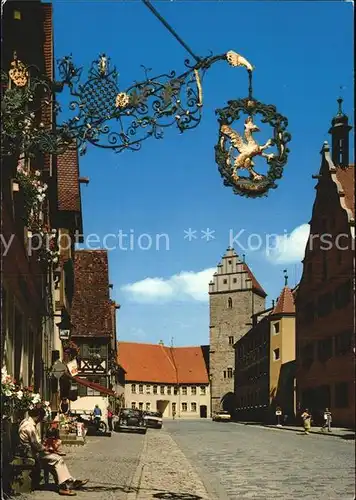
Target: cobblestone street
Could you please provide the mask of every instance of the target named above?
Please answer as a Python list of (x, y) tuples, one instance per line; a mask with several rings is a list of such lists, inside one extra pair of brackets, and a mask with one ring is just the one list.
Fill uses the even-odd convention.
[(190, 461), (195, 464), (200, 477), (208, 490), (212, 500), (232, 500), (246, 498), (253, 498), (261, 500), (289, 500), (300, 498), (307, 500), (320, 500), (327, 499), (353, 500), (355, 493), (355, 441), (327, 436), (313, 435), (305, 436), (300, 433), (256, 426), (248, 426), (232, 423), (217, 423), (206, 421), (167, 422), (165, 427)]
[[(246, 498), (265, 500), (302, 498), (306, 500), (322, 500), (327, 499), (354, 500), (354, 480), (355, 458), (354, 441), (328, 436), (313, 435), (305, 436), (298, 432), (290, 432), (273, 428), (230, 423), (215, 423), (209, 420), (190, 421), (166, 421), (162, 430), (149, 430), (145, 436), (134, 434), (115, 434), (110, 438), (89, 438), (86, 446), (69, 449), (67, 459), (70, 470), (77, 477), (91, 479), (84, 491), (79, 491), (77, 498), (99, 500), (151, 500), (156, 499), (179, 500), (234, 500)], [(59, 497), (55, 491), (37, 491), (33, 494), (22, 496), (27, 500), (53, 500)]]

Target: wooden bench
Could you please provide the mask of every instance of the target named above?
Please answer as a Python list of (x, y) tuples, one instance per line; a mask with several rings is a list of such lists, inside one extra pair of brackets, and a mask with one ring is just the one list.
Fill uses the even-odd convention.
[(41, 481), (41, 476), (43, 471), (45, 485), (49, 483), (49, 478), (50, 474), (54, 475), (52, 471), (42, 463), (33, 458), (25, 458), (18, 455), (17, 451), (19, 443), (18, 430), (18, 424), (13, 424), (10, 422), (3, 422), (2, 435), (2, 440), (3, 448), (2, 452), (3, 458), (3, 473), (4, 491), (9, 494), (27, 493), (39, 488)]

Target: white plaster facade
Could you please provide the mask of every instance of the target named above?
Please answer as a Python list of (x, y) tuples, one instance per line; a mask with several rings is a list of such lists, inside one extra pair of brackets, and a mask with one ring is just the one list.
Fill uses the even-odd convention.
[(176, 386), (164, 384), (144, 382), (135, 382), (127, 381), (125, 384), (125, 406), (128, 408), (136, 408), (149, 411), (160, 411), (165, 418), (173, 418), (173, 413), (175, 410), (175, 417), (184, 419), (195, 418), (210, 418), (210, 389), (209, 384), (183, 384)]
[(101, 396), (88, 396), (78, 397), (76, 401), (70, 401), (70, 410), (80, 410), (93, 412), (94, 408), (97, 403), (102, 412), (102, 420), (107, 423), (107, 408), (109, 405), (109, 397)]

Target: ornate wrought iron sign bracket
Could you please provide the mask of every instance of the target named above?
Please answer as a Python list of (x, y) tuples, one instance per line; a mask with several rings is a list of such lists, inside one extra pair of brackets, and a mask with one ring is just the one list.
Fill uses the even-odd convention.
[[(144, 68), (145, 78), (124, 90), (119, 88), (117, 69), (110, 64), (110, 58), (103, 54), (91, 64), (86, 80), (82, 81), (82, 68), (76, 68), (70, 55), (58, 61), (59, 80), (54, 82), (39, 73), (36, 67), (26, 65), (15, 56), (8, 73), (2, 71), (2, 97), (1, 154), (31, 156), (39, 153), (60, 154), (69, 148), (78, 148), (81, 155), (85, 154), (88, 144), (118, 152), (140, 149), (143, 141), (151, 137), (159, 139), (163, 137), (164, 129), (176, 125), (181, 132), (195, 128), (199, 125), (202, 116), (203, 98), (202, 81), (207, 70), (218, 61), (226, 61), (232, 66), (246, 68), (250, 77), (249, 94), (247, 98), (227, 102), (228, 106), (216, 112), (219, 117), (219, 136), (215, 157), (225, 185), (231, 186), (236, 194), (255, 197), (263, 195), (271, 188), (276, 188), (275, 181), (281, 177), (289, 152), (286, 146), (291, 137), (286, 130), (288, 122), (272, 105), (265, 105), (252, 97), (252, 65), (244, 58), (232, 50), (225, 54), (197, 59), (195, 64), (185, 61), (186, 71), (177, 76), (174, 71), (154, 77), (150, 77), (150, 70)], [(43, 118), (45, 108), (56, 116), (61, 110), (55, 96), (66, 88), (69, 92), (71, 117), (56, 127), (49, 127)], [(253, 118), (258, 114), (262, 115), (262, 123), (267, 123), (273, 127), (273, 137), (261, 147), (252, 136), (258, 129)], [(268, 174), (262, 177), (253, 170), (255, 156), (265, 157), (269, 166)], [(240, 113), (246, 113), (244, 137), (230, 127), (240, 117)], [(239, 177), (238, 172), (241, 168), (249, 171), (249, 177)], [(278, 153), (265, 153), (274, 145)]]

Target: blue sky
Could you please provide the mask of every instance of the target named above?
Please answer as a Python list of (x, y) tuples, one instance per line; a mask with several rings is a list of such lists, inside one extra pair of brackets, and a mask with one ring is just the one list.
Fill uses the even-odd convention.
[[(353, 124), (353, 101), (352, 4), (343, 2), (180, 2), (156, 1), (155, 6), (195, 52), (203, 56), (211, 52), (218, 54), (234, 49), (254, 64), (254, 96), (265, 103), (275, 104), (279, 112), (288, 117), (292, 137), (290, 158), (278, 187), (265, 198), (253, 200), (235, 196), (229, 188), (224, 187), (214, 159), (214, 147), (219, 132), (214, 109), (225, 106), (228, 100), (247, 96), (247, 74), (242, 68), (232, 68), (221, 61), (204, 78), (204, 103), (203, 120), (198, 128), (180, 135), (177, 129), (167, 129), (163, 140), (148, 139), (139, 152), (121, 154), (90, 148), (80, 163), (81, 175), (90, 177), (90, 185), (82, 188), (82, 198), (85, 235), (98, 234), (101, 240), (106, 234), (122, 232), (131, 235), (134, 248), (110, 250), (110, 280), (114, 285), (113, 296), (122, 306), (118, 314), (118, 337), (122, 340), (171, 343), (172, 336), (175, 345), (205, 344), (209, 340), (207, 290), (210, 274), (229, 244), (230, 236), (243, 231), (238, 241), (246, 248), (248, 237), (255, 232), (264, 241), (266, 234), (290, 235), (282, 255), (276, 252), (267, 259), (264, 249), (243, 251), (239, 244), (234, 246), (241, 256), (245, 252), (247, 262), (268, 294), (267, 304), (278, 295), (283, 283), (283, 269), (287, 268), (291, 286), (298, 281), (301, 270), (301, 258), (315, 194), (313, 176), (319, 169), (322, 142), (329, 139), (329, 122), (337, 110), (336, 100), (343, 85), (344, 109)], [(75, 63), (86, 68), (99, 53), (108, 53), (119, 72), (120, 84), (123, 89), (142, 76), (141, 64), (152, 69), (153, 75), (172, 70), (183, 71), (186, 52), (140, 2), (54, 1), (55, 53), (56, 58), (72, 53)], [(152, 247), (148, 250), (138, 249), (138, 239), (144, 232), (152, 237)], [(197, 238), (189, 242), (183, 235), (190, 228), (197, 231)], [(208, 242), (200, 237), (207, 228), (214, 231), (214, 238)], [(157, 234), (166, 234), (160, 240), (158, 249), (155, 240)], [(251, 244), (256, 245), (257, 237), (250, 237)]]

